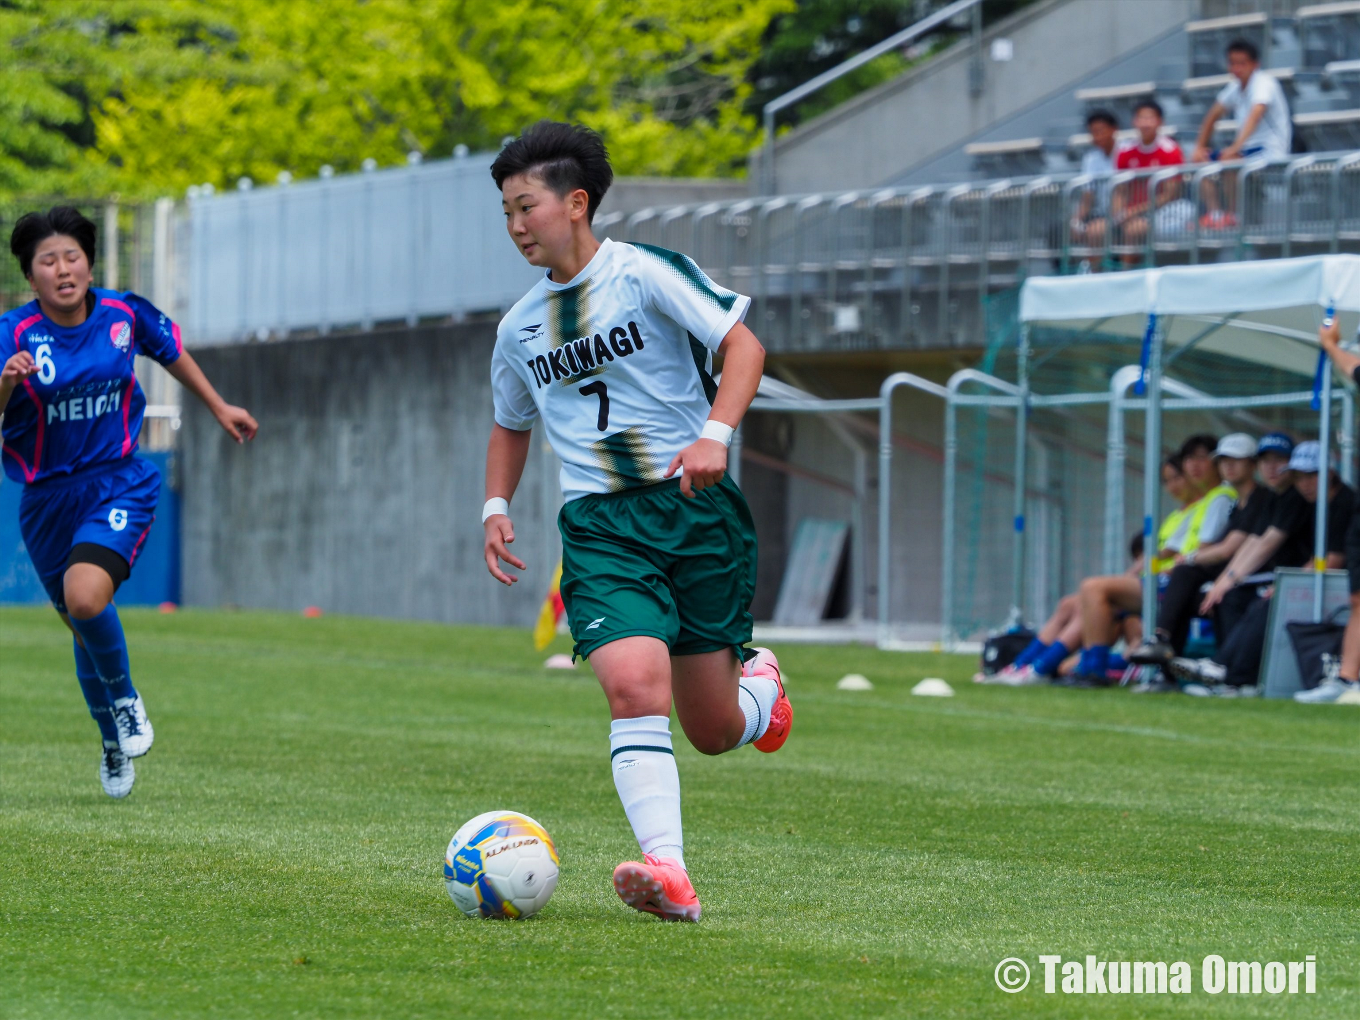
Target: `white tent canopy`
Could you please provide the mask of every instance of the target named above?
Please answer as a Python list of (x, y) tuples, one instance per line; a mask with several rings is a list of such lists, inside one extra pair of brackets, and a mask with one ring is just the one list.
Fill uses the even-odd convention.
[(1312, 377), (1317, 359), (1316, 330), (1327, 307), (1337, 311), (1344, 335), (1350, 335), (1360, 323), (1360, 255), (1327, 255), (1302, 258), (1174, 267), (1063, 277), (1039, 277), (1026, 280), (1020, 294), (1020, 317), (1023, 322), (1139, 339), (1144, 335), (1149, 315), (1158, 315), (1166, 348), (1180, 347), (1202, 336), (1196, 348)]

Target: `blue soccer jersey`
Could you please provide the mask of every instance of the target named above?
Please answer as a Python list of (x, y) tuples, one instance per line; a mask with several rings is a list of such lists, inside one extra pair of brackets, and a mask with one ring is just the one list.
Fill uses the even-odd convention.
[(134, 372), (134, 355), (145, 355), (165, 366), (177, 360), (183, 350), (178, 326), (145, 299), (133, 293), (92, 288), (93, 310), (82, 326), (64, 327), (50, 321), (35, 300), (0, 317), (0, 350), (4, 361), (25, 349), (32, 355), (39, 370), (17, 386), (3, 412), (3, 459), (5, 474), (16, 483), (33, 484), (68, 476), (101, 464), (121, 461), (136, 452), (146, 400)]

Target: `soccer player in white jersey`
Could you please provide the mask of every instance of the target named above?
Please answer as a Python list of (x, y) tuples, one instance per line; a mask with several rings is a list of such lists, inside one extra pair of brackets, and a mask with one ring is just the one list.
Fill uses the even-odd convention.
[[(748, 648), (756, 564), (755, 534), (747, 503), (726, 472), (728, 444), (757, 390), (764, 363), (763, 347), (742, 321), (750, 299), (717, 286), (686, 256), (650, 246), (596, 240), (589, 224), (613, 178), (602, 139), (587, 128), (543, 121), (506, 146), (490, 168), (501, 194), (510, 236), (528, 262), (546, 272), (501, 321), (491, 364), (495, 418), (487, 456), (484, 552), (489, 572), (507, 586), (517, 580), (500, 565), (525, 566), (509, 549), (515, 535), (508, 509), (530, 449), (530, 431), (539, 420), (562, 465), (561, 481), (566, 501), (558, 520), (564, 546), (561, 590), (577, 654), (589, 660), (606, 694), (611, 714), (610, 751), (615, 785), (644, 856), (615, 868), (614, 887), (626, 904), (671, 920), (697, 920), (701, 909), (684, 862), (679, 783), (669, 726), (672, 702), (689, 742), (704, 754), (720, 754), (749, 743), (768, 753), (783, 746), (793, 714), (772, 653)], [(724, 358), (721, 386), (711, 376), (714, 353)]]

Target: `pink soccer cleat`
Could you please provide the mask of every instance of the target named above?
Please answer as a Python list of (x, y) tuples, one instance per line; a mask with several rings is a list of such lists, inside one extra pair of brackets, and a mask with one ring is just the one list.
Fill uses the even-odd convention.
[(771, 753), (781, 748), (787, 739), (793, 719), (793, 710), (783, 685), (777, 660), (773, 652), (765, 648), (756, 648), (756, 656), (743, 665), (743, 675), (757, 675), (766, 676), (774, 680), (778, 686), (779, 693), (771, 712), (771, 718), (764, 735), (752, 742), (755, 749), (765, 753)]
[(643, 863), (628, 861), (620, 864), (613, 873), (613, 880), (616, 891), (624, 903), (637, 910), (654, 914), (665, 920), (684, 921), (698, 921), (701, 913), (701, 906), (686, 871), (678, 862), (645, 854)]

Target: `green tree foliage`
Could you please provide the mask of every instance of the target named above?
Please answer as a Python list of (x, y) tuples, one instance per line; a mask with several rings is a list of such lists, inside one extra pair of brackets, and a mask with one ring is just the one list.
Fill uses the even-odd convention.
[[(946, 0), (799, 0), (796, 9), (773, 18), (766, 31), (759, 56), (747, 73), (753, 87), (747, 105), (748, 113), (758, 116), (765, 103), (845, 61), (943, 7)], [(793, 108), (780, 114), (780, 126), (795, 124), (811, 118), (848, 99), (891, 78), (958, 37), (958, 32), (947, 28), (909, 48), (910, 55), (896, 51), (885, 54), (827, 86)], [(982, 6), (984, 22), (988, 24), (1009, 14), (1032, 0), (986, 0)]]
[(0, 0), (0, 192), (117, 194), (131, 199), (181, 191), (190, 184), (229, 185), (241, 176), (270, 181), (281, 171), (311, 177), (325, 163), (347, 172), (371, 157), (381, 164), (403, 162), (410, 151), (446, 157), (457, 143), (487, 150), (541, 117), (578, 120), (602, 130), (621, 174), (725, 175), (741, 172), (758, 125), (746, 108), (752, 89), (747, 76), (771, 17), (793, 9), (792, 0), (566, 0), (149, 0)]

